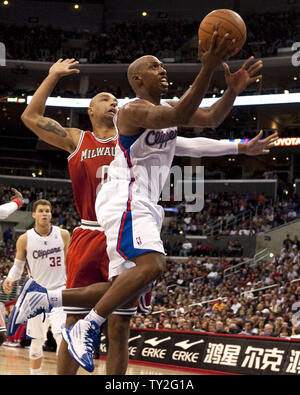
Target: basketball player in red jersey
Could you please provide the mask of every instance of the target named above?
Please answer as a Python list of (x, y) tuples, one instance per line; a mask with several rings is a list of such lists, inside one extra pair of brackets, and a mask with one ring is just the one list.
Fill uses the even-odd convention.
[[(96, 196), (101, 186), (101, 180), (105, 173), (105, 169), (113, 159), (117, 137), (113, 122), (113, 117), (117, 110), (117, 99), (109, 93), (101, 93), (95, 96), (91, 101), (88, 112), (94, 131), (82, 131), (76, 128), (65, 128), (54, 120), (44, 116), (46, 101), (61, 77), (80, 72), (74, 67), (79, 63), (73, 59), (60, 59), (49, 69), (49, 74), (37, 90), (21, 117), (26, 126), (40, 138), (50, 144), (69, 152), (68, 165), (76, 207), (81, 218), (81, 226), (75, 229), (72, 236), (66, 259), (67, 273), (67, 288), (83, 287), (98, 282), (107, 282), (108, 268), (108, 258), (106, 252), (106, 240), (104, 232), (98, 225), (94, 208)], [(129, 323), (132, 312), (125, 316), (121, 310), (121, 314), (112, 314), (109, 320), (108, 329), (109, 347), (106, 365), (107, 374), (125, 374), (127, 366), (128, 356), (127, 340), (129, 328)], [(66, 343), (63, 341), (59, 352), (57, 374), (75, 374), (79, 366), (70, 356), (67, 350)], [(89, 309), (68, 308), (67, 326), (71, 325), (87, 313)]]

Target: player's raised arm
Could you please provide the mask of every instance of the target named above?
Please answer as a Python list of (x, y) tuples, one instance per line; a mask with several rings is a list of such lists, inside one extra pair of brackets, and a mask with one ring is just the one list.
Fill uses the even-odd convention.
[[(139, 100), (133, 101), (122, 107), (119, 112), (118, 121), (118, 126), (120, 133), (127, 135), (135, 135), (143, 128), (147, 128), (158, 129), (187, 124), (199, 106), (208, 88), (211, 77), (215, 70), (223, 61), (235, 51), (235, 40), (230, 40), (228, 33), (223, 37), (219, 44), (217, 44), (217, 32), (215, 32), (211, 41), (211, 45), (208, 51), (203, 52), (199, 41), (199, 56), (202, 62), (202, 66), (200, 71), (188, 92), (178, 101), (174, 107), (154, 105), (149, 102), (151, 95), (146, 98), (144, 94), (146, 85), (149, 81), (153, 90), (153, 97), (155, 94), (154, 89), (159, 89), (158, 80), (161, 85), (167, 84), (166, 72), (159, 61), (148, 62), (142, 78), (137, 69), (137, 65), (132, 71), (129, 66), (129, 79), (132, 83), (138, 96), (142, 97), (147, 100)], [(157, 87), (153, 84), (157, 84)]]
[(15, 188), (11, 188), (13, 195), (10, 202), (0, 205), (0, 220), (2, 220), (6, 218), (22, 206), (24, 202), (22, 194), (17, 190)]
[(41, 84), (35, 93), (31, 101), (22, 114), (21, 118), (25, 125), (39, 137), (46, 142), (57, 147), (65, 150), (71, 153), (75, 150), (80, 133), (80, 129), (70, 128), (65, 128), (56, 121), (50, 118), (44, 116), (46, 102), (61, 77), (75, 73), (79, 73), (79, 69), (73, 68), (79, 63), (73, 59), (68, 59), (64, 60), (60, 59), (50, 68), (48, 75)]
[[(227, 63), (223, 63), (227, 88), (222, 98), (217, 101), (209, 108), (198, 108), (187, 124), (181, 126), (208, 127), (218, 127), (225, 119), (231, 110), (234, 102), (237, 96), (246, 89), (246, 87), (256, 81), (256, 79), (262, 79), (262, 74), (257, 75), (263, 66), (263, 62), (260, 60), (251, 65), (251, 63), (255, 58), (252, 56), (245, 61), (241, 68), (234, 73), (231, 73)], [(172, 100), (167, 101), (170, 105), (175, 106), (177, 102)], [(189, 92), (187, 91), (183, 97)]]

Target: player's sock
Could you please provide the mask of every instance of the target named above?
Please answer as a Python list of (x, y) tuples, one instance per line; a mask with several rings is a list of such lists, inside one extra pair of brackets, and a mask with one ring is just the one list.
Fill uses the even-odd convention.
[(62, 290), (48, 290), (48, 298), (50, 303), (52, 307), (62, 307)]
[(97, 314), (97, 313), (93, 308), (84, 319), (91, 322), (92, 321), (94, 321), (99, 327), (99, 329), (106, 320), (106, 318), (104, 318)]
[(41, 368), (35, 369), (30, 368), (30, 374), (33, 375), (41, 375)]

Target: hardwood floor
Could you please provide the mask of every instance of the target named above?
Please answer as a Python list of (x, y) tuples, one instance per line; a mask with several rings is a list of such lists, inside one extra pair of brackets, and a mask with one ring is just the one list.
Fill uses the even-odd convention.
[[(8, 347), (2, 345), (0, 348), (0, 375), (29, 375), (29, 349)], [(151, 367), (133, 364), (134, 363), (129, 363), (127, 374), (130, 375), (190, 375), (190, 372), (185, 372), (173, 369), (162, 369), (155, 367)], [(42, 367), (42, 375), (56, 375), (56, 356), (54, 352), (44, 352), (44, 359)], [(95, 369), (92, 375), (105, 375), (105, 361), (99, 360), (95, 360)], [(84, 369), (80, 368), (77, 375), (91, 375), (87, 372)]]

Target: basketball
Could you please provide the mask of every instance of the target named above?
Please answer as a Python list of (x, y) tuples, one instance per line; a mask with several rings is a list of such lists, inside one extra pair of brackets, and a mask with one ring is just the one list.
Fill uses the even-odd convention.
[(209, 49), (210, 44), (213, 33), (216, 31), (218, 32), (217, 44), (223, 36), (227, 33), (229, 33), (231, 40), (236, 39), (236, 47), (238, 48), (235, 54), (239, 52), (245, 43), (247, 34), (246, 26), (243, 20), (239, 14), (231, 10), (227, 9), (219, 9), (211, 12), (204, 18), (200, 24), (198, 31), (198, 39), (201, 40), (201, 45), (204, 51)]

